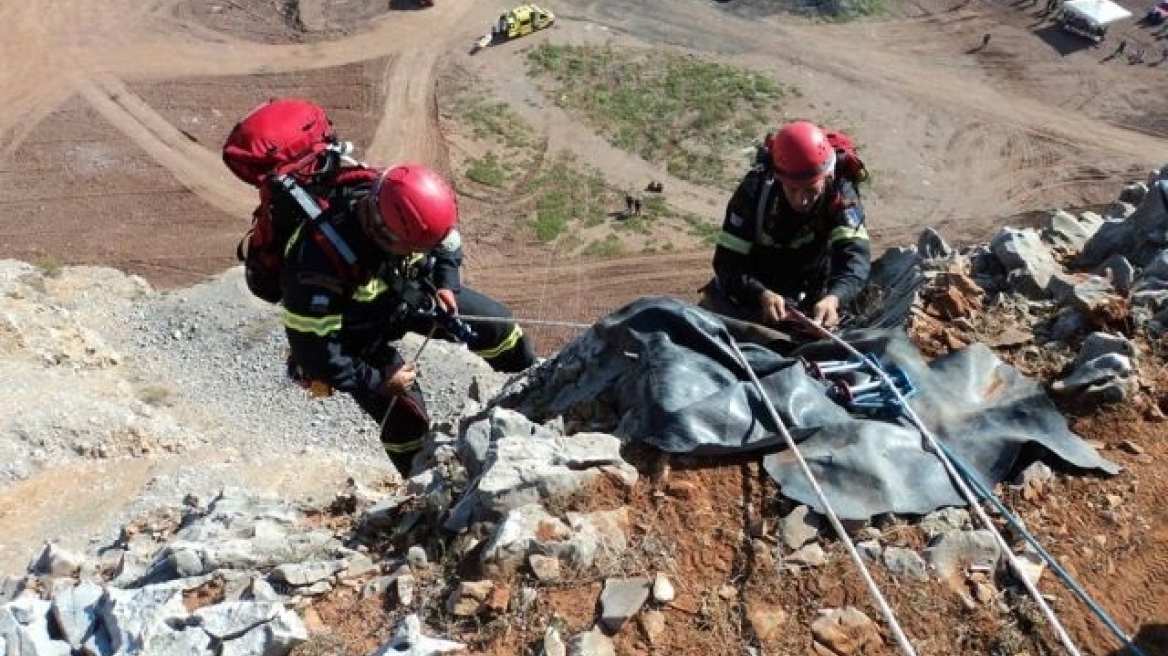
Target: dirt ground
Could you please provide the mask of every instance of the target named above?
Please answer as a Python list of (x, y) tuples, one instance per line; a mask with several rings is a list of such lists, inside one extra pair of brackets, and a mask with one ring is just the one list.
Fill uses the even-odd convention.
[[(1001, 224), (1030, 222), (1053, 208), (1100, 207), (1113, 200), (1121, 184), (1168, 160), (1168, 65), (1156, 63), (1168, 42), (1130, 21), (1117, 26), (1106, 45), (1095, 49), (1050, 27), (1031, 0), (996, 2), (897, 1), (893, 15), (850, 23), (813, 22), (778, 12), (766, 1), (632, 0), (549, 2), (559, 18), (554, 29), (471, 56), (470, 45), (495, 19), (496, 4), (448, 0), (418, 12), (405, 1), (151, 0), (9, 2), (0, 36), (0, 258), (107, 265), (140, 274), (161, 288), (189, 285), (234, 264), (234, 248), (247, 223), (255, 193), (229, 176), (217, 153), (234, 120), (267, 97), (297, 94), (327, 106), (341, 133), (373, 163), (420, 158), (457, 176), (468, 154), (448, 136), (459, 129), (436, 90), (443, 75), (471, 75), (532, 122), (552, 151), (568, 150), (600, 168), (614, 187), (640, 187), (652, 179), (665, 180), (669, 204), (720, 222), (725, 192), (673, 179), (644, 161), (608, 147), (575, 119), (522, 84), (523, 50), (541, 41), (680, 49), (761, 71), (802, 91), (785, 114), (840, 122), (858, 139), (876, 180), (865, 204), (877, 248), (912, 242), (929, 225), (956, 243), (984, 240)], [(1099, 442), (1127, 470), (1114, 480), (1060, 478), (1041, 500), (1020, 500), (1028, 524), (1150, 654), (1168, 654), (1168, 571), (1164, 463), (1168, 453), (1166, 425), (1120, 414), (1074, 419), (1078, 432)], [(468, 197), (461, 206), (468, 251), (466, 279), (528, 319), (586, 323), (640, 295), (667, 294), (692, 300), (710, 272), (708, 249), (591, 260), (564, 257), (517, 232), (510, 206)], [(732, 585), (735, 593), (782, 607), (802, 627), (820, 605), (850, 602), (877, 616), (843, 557), (834, 568), (759, 589), (739, 534), (745, 520), (735, 505), (764, 494), (748, 464), (680, 470), (678, 476), (704, 491), (702, 512), (654, 507), (638, 489), (628, 492), (643, 528), (676, 533), (688, 595)], [(934, 646), (928, 653), (1010, 653), (1000, 620), (963, 607), (955, 594), (883, 581), (912, 636)], [(671, 645), (648, 648), (632, 629), (618, 641), (623, 653), (708, 654), (723, 627), (688, 607), (668, 610)], [(1111, 654), (1116, 646), (1104, 629), (1055, 582), (1043, 583), (1085, 654)], [(592, 610), (586, 587), (561, 594), (569, 626)], [(1107, 56), (1121, 37), (1151, 53), (1146, 65)], [(545, 352), (573, 334), (572, 329), (531, 326)], [(767, 653), (805, 652), (806, 631), (780, 637)], [(533, 636), (511, 636), (481, 653), (513, 653)], [(1054, 654), (1058, 643), (1026, 640), (1022, 651)], [(1142, 446), (1138, 455), (1119, 448), (1127, 439)], [(1146, 7), (1124, 0), (1137, 17)], [(725, 623), (744, 621), (726, 610)]]

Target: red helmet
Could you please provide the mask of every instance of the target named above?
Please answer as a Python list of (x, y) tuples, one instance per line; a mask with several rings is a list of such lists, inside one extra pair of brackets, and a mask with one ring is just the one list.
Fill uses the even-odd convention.
[(805, 121), (796, 121), (786, 125), (770, 138), (768, 144), (776, 174), (782, 179), (795, 182), (808, 182), (822, 179), (834, 171), (836, 155), (823, 130), (815, 124)]
[(259, 186), (267, 175), (295, 172), (312, 175), (319, 155), (336, 140), (332, 124), (323, 108), (306, 100), (288, 98), (271, 100), (255, 108), (235, 125), (223, 146), (223, 161), (238, 178), (254, 186)]
[(407, 163), (394, 166), (383, 171), (374, 184), (371, 195), (377, 214), (388, 234), (379, 230), (379, 236), (389, 241), (400, 241), (412, 250), (427, 251), (437, 246), (456, 226), (458, 214), (456, 195), (445, 179), (433, 169), (420, 164)]

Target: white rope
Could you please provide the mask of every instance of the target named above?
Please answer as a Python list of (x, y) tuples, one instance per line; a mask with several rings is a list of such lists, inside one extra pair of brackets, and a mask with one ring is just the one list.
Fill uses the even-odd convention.
[(899, 623), (893, 611), (877, 586), (857, 549), (835, 513), (788, 430), (767, 395), (755, 373), (733, 339), (729, 341), (739, 361), (747, 372), (755, 388), (758, 392), (771, 418), (775, 423), (811, 486), (824, 508), (825, 513), (837, 534), (844, 543), (851, 558), (858, 568), (865, 583), (875, 600), (880, 611), (904, 653), (910, 656), (915, 656), (916, 652)]
[(974, 494), (935, 438), (914, 410), (909, 406), (905, 397), (888, 374), (846, 341), (820, 326), (801, 314), (795, 314), (804, 322), (847, 350), (851, 355), (869, 363), (873, 371), (892, 392), (912, 424), (924, 438), (933, 452), (942, 463), (954, 483), (982, 522), (993, 535), (1009, 564), (1042, 612), (1070, 655), (1080, 656), (1080, 653), (1063, 626), (1034, 584), (1026, 574), (1017, 558), (1000, 532), (987, 515)]
[(577, 328), (590, 328), (593, 324), (575, 322), (522, 318), (481, 316), (475, 315), (457, 314), (457, 318), (467, 321), (487, 323), (514, 323), (522, 325), (538, 325)]

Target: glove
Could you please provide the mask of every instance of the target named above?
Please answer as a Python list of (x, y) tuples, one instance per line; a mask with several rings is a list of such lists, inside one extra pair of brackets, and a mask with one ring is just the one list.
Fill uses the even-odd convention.
[(395, 368), (391, 367), (383, 371), (384, 379), (380, 390), (381, 394), (387, 397), (393, 397), (404, 393), (414, 385), (418, 374), (417, 365), (411, 361)]

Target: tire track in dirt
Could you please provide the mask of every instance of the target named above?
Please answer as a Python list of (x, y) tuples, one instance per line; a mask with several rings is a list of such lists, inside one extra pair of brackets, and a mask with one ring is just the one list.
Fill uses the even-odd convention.
[(6, 63), (0, 67), (0, 95), (4, 98), (0, 119), (0, 159), (8, 160), (43, 119), (57, 107), (66, 102), (73, 92), (76, 67), (56, 41), (60, 38), (54, 25), (44, 24), (46, 14), (39, 12), (29, 3), (10, 3), (0, 24), (0, 60)]
[(379, 123), (372, 140), (365, 153), (371, 162), (385, 165), (406, 160), (422, 162), (444, 171), (449, 171), (449, 158), (439, 124), (435, 92), (436, 68), (439, 53), (436, 49), (406, 49), (386, 63), (385, 84), (385, 102)]
[(435, 39), (474, 5), (470, 0), (446, 0), (425, 11), (392, 12), (367, 32), (330, 42), (288, 45), (268, 45), (247, 43), (201, 29), (184, 27), (173, 18), (177, 1), (125, 0), (118, 2), (85, 2), (81, 0), (58, 0), (47, 6), (36, 3), (13, 3), (0, 30), (0, 53), (6, 62), (21, 62), (0, 70), (0, 88), (6, 99), (0, 118), (0, 135), (6, 137), (0, 156), (11, 156), (40, 120), (67, 99), (78, 80), (84, 81), (92, 70), (113, 76), (169, 78), (198, 75), (215, 76), (311, 70), (362, 61), (412, 48), (439, 50), (441, 39)]
[[(1112, 618), (1120, 627), (1134, 636), (1140, 627), (1162, 623), (1165, 618), (1161, 592), (1168, 587), (1168, 554), (1157, 544), (1149, 544), (1130, 552), (1119, 567), (1122, 571), (1140, 573), (1139, 581), (1123, 576), (1124, 585), (1088, 585), (1088, 593)], [(1084, 612), (1080, 614), (1066, 615), (1068, 631), (1085, 654), (1128, 654), (1125, 650), (1115, 650), (1119, 645), (1117, 640), (1095, 615)], [(1078, 602), (1067, 593), (1068, 600), (1078, 607)], [(1147, 647), (1151, 646), (1141, 642), (1140, 646)], [(1154, 651), (1148, 654), (1161, 653)]]
[[(490, 265), (474, 269), (468, 283), (507, 305), (532, 340), (538, 354), (545, 356), (552, 354), (577, 336), (595, 321), (628, 303), (645, 296), (666, 296), (693, 303), (699, 299), (697, 289), (709, 279), (711, 251), (694, 251), (682, 253), (663, 253), (598, 260), (571, 259), (547, 260), (518, 267), (513, 264)], [(547, 326), (523, 321), (530, 320), (578, 323), (575, 327)]]
[(532, 309), (541, 316), (529, 315), (541, 319), (558, 319), (577, 320), (581, 315), (569, 311), (575, 306), (591, 310), (599, 307), (588, 300), (589, 295), (608, 301), (603, 305), (610, 310), (612, 298), (634, 299), (646, 293), (676, 294), (696, 297), (696, 288), (711, 275), (709, 265), (713, 251), (694, 251), (686, 253), (663, 253), (598, 260), (572, 259), (535, 263), (521, 268), (507, 263), (475, 268), (474, 277), (488, 280), (500, 298), (517, 307)]
[[(367, 31), (336, 40), (301, 44), (258, 44), (234, 40), (226, 43), (201, 40), (197, 34), (172, 30), (159, 33), (144, 32), (136, 42), (94, 53), (95, 66), (105, 70), (133, 70), (145, 76), (178, 77), (200, 75), (242, 75), (320, 69), (391, 55), (411, 49), (442, 49), (447, 43), (442, 37), (473, 5), (472, 0), (446, 0), (422, 11), (389, 11)], [(157, 25), (168, 25), (160, 20)]]
[(219, 210), (232, 215), (247, 215), (252, 209), (251, 194), (244, 193), (246, 188), (220, 172), (223, 168), (218, 153), (213, 153), (195, 143), (151, 108), (119, 80), (109, 75), (98, 75), (80, 86), (80, 93), (96, 110), (159, 164), (170, 171), (180, 183)]

